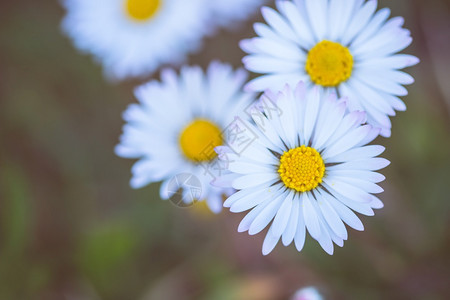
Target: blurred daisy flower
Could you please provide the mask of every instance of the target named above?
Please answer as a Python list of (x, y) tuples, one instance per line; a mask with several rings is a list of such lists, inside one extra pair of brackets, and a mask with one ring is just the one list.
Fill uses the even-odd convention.
[[(223, 193), (228, 191), (210, 185), (210, 181), (221, 174), (223, 168), (217, 158), (213, 148), (223, 144), (225, 137), (222, 133), (226, 126), (253, 101), (252, 94), (242, 92), (242, 87), (247, 78), (247, 73), (242, 69), (235, 71), (229, 65), (213, 62), (205, 73), (198, 67), (183, 66), (178, 76), (172, 69), (164, 69), (161, 74), (162, 81), (152, 81), (137, 88), (134, 93), (140, 104), (131, 104), (122, 116), (127, 123), (123, 128), (123, 133), (115, 150), (117, 155), (126, 158), (139, 158), (132, 168), (132, 178), (129, 184), (134, 188), (140, 188), (152, 182), (163, 181), (160, 190), (160, 197), (167, 200), (170, 196), (169, 185), (174, 177), (180, 174), (189, 174), (201, 183), (201, 192), (192, 200), (206, 200), (210, 209), (216, 213), (221, 210)], [(188, 189), (183, 187), (183, 193), (191, 193)]]
[(295, 294), (291, 299), (292, 300), (322, 300), (324, 299), (319, 292), (315, 287), (306, 287), (297, 291)]
[(113, 80), (119, 80), (129, 77), (145, 76), (152, 73), (163, 64), (178, 64), (185, 60), (187, 53), (197, 50), (205, 33), (206, 10), (204, 8), (204, 0), (94, 0), (63, 0), (62, 2), (67, 12), (62, 24), (63, 30), (73, 41), (76, 47), (83, 52), (92, 54), (103, 66), (105, 75)]
[(250, 235), (257, 234), (271, 223), (263, 244), (262, 251), (264, 255), (270, 253), (281, 238), (282, 242), (286, 247), (294, 241), (298, 251), (302, 251), (307, 230), (328, 254), (333, 254), (333, 242), (339, 246), (343, 246), (343, 241), (347, 239), (347, 231), (344, 223), (357, 230), (363, 230), (363, 225), (353, 211), (370, 216), (374, 215), (373, 208), (381, 208), (384, 204), (372, 193), (379, 193), (384, 190), (376, 184), (386, 178), (375, 171), (385, 167), (390, 163), (385, 159), (376, 157), (384, 151), (384, 147), (376, 145), (365, 146), (379, 134), (379, 129), (366, 124), (366, 113), (357, 111), (346, 114), (346, 101), (338, 101), (333, 94), (324, 98), (318, 87), (308, 92), (304, 84), (300, 83), (294, 91), (287, 85), (278, 95), (264, 94), (260, 100), (261, 106), (250, 111), (254, 124), (247, 121), (246, 126), (259, 137), (239, 155), (235, 154), (231, 146), (216, 147), (220, 159), (228, 161), (228, 170), (232, 173), (212, 183), (217, 186), (230, 187), (239, 190), (224, 202), (224, 207), (229, 207), (231, 212), (238, 213), (252, 209), (241, 221), (238, 232), (248, 231)]
[(376, 12), (377, 1), (347, 0), (295, 0), (293, 1), (276, 1), (278, 12), (266, 6), (261, 10), (267, 24), (255, 23), (254, 28), (259, 37), (241, 41), (241, 48), (250, 54), (243, 59), (246, 68), (251, 71), (264, 74), (248, 83), (246, 89), (254, 91), (262, 91), (268, 88), (275, 90), (281, 90), (285, 83), (294, 84), (302, 80), (309, 86), (318, 86), (322, 89), (334, 91), (341, 97), (348, 97), (348, 111), (366, 111), (368, 124), (381, 128), (381, 136), (389, 137), (391, 133), (391, 123), (388, 116), (395, 116), (395, 110), (402, 111), (406, 109), (405, 103), (397, 97), (408, 95), (404, 85), (413, 83), (413, 78), (399, 69), (417, 64), (419, 60), (414, 56), (396, 53), (407, 47), (413, 41), (408, 30), (402, 28), (404, 21), (400, 16), (388, 20), (391, 11), (386, 7)]
[(212, 1), (208, 0), (206, 1), (210, 8), (211, 11), (210, 16), (211, 20), (211, 24), (216, 24), (217, 27), (223, 27), (227, 29), (235, 27), (240, 21), (244, 21), (252, 15), (257, 13), (262, 5), (266, 4), (270, 0), (216, 0)]

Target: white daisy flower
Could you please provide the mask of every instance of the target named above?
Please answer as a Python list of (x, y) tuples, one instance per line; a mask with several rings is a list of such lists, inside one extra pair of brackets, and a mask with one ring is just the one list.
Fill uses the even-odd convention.
[(291, 299), (292, 300), (322, 300), (324, 299), (317, 289), (317, 288), (310, 286), (311, 287), (306, 287), (301, 289), (297, 291)]
[(381, 136), (389, 137), (391, 133), (391, 123), (388, 116), (395, 116), (395, 110), (402, 111), (406, 109), (405, 103), (397, 97), (407, 95), (407, 90), (402, 85), (413, 83), (413, 78), (399, 69), (417, 64), (419, 60), (414, 56), (396, 53), (407, 47), (412, 41), (409, 31), (402, 28), (404, 21), (400, 16), (388, 20), (391, 11), (386, 7), (376, 12), (377, 1), (349, 0), (294, 0), (294, 1), (276, 1), (278, 12), (268, 7), (263, 7), (262, 12), (267, 24), (255, 23), (254, 28), (259, 37), (241, 41), (241, 48), (250, 54), (243, 59), (246, 68), (253, 72), (265, 74), (249, 82), (246, 88), (253, 91), (262, 91), (268, 88), (276, 90), (282, 89), (285, 83), (294, 84), (303, 80), (308, 86), (318, 86), (322, 89), (333, 91), (342, 97), (349, 97), (347, 102), (349, 111), (366, 111), (368, 124), (381, 128)]
[[(153, 81), (138, 87), (134, 93), (140, 104), (131, 104), (122, 116), (126, 122), (120, 141), (115, 150), (117, 155), (126, 158), (139, 158), (132, 168), (132, 178), (129, 184), (134, 188), (140, 188), (152, 182), (163, 181), (160, 190), (160, 198), (167, 199), (171, 196), (168, 186), (172, 179), (179, 174), (192, 174), (201, 184), (201, 193), (194, 199), (182, 196), (184, 201), (205, 200), (213, 212), (220, 212), (222, 205), (222, 195), (226, 190), (209, 185), (214, 176), (219, 176), (224, 169), (216, 158), (214, 147), (223, 144), (226, 137), (222, 132), (232, 122), (233, 118), (245, 109), (253, 100), (253, 94), (242, 92), (242, 87), (248, 77), (244, 69), (233, 71), (230, 65), (212, 62), (205, 74), (200, 67), (182, 67), (179, 77), (173, 70), (166, 69), (161, 72), (161, 82)], [(183, 189), (184, 195), (193, 191)]]
[(240, 21), (244, 21), (252, 15), (257, 13), (260, 7), (270, 1), (268, 0), (216, 0), (212, 1), (206, 1), (210, 7), (211, 12), (210, 16), (211, 20), (211, 24), (216, 24), (216, 26), (221, 27), (228, 28), (236, 26)]
[[(263, 244), (262, 251), (264, 255), (271, 252), (281, 237), (285, 247), (294, 241), (298, 251), (302, 250), (307, 230), (328, 254), (333, 254), (333, 242), (339, 246), (343, 246), (343, 241), (347, 239), (347, 231), (344, 223), (357, 230), (363, 230), (363, 225), (353, 211), (369, 216), (374, 215), (373, 208), (381, 208), (384, 204), (372, 193), (379, 193), (384, 190), (376, 184), (386, 178), (375, 171), (387, 166), (389, 162), (385, 159), (375, 157), (384, 151), (384, 147), (375, 145), (365, 146), (379, 134), (379, 129), (365, 124), (365, 112), (346, 113), (346, 101), (337, 101), (335, 95), (324, 97), (316, 87), (307, 94), (305, 85), (301, 82), (293, 92), (288, 86), (276, 96), (266, 94), (261, 97), (262, 111), (255, 108), (252, 112), (253, 121), (258, 125), (246, 124), (259, 137), (238, 156), (227, 146), (215, 147), (220, 158), (229, 162), (228, 170), (233, 173), (213, 182), (216, 186), (225, 187), (229, 186), (239, 190), (225, 201), (224, 206), (229, 207), (231, 212), (238, 213), (252, 209), (241, 221), (238, 232), (248, 231), (250, 235), (257, 234), (271, 223)], [(276, 113), (268, 103), (275, 103), (278, 109)]]
[(82, 51), (93, 55), (97, 61), (102, 63), (107, 77), (117, 80), (150, 74), (163, 64), (178, 64), (185, 60), (187, 53), (197, 50), (206, 31), (205, 24), (207, 12), (204, 7), (204, 0), (61, 0), (68, 12), (62, 24), (63, 29), (73, 40), (76, 47)]

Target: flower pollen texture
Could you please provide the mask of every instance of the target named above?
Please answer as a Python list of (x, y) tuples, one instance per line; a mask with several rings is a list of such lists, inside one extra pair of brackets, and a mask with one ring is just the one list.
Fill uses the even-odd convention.
[(184, 128), (180, 136), (179, 142), (182, 151), (187, 158), (192, 161), (197, 162), (211, 161), (218, 155), (213, 151), (214, 147), (222, 145), (223, 141), (220, 128), (212, 122), (205, 119), (197, 119)]
[(319, 153), (314, 148), (303, 146), (291, 149), (283, 154), (280, 159), (280, 165), (278, 171), (283, 182), (286, 187), (293, 189), (299, 192), (304, 192), (309, 191), (317, 187), (322, 181), (325, 171), (325, 164)]
[(138, 21), (146, 21), (152, 18), (161, 6), (161, 0), (126, 0), (126, 10), (128, 14), (133, 20)]
[(312, 81), (317, 84), (326, 87), (334, 87), (347, 80), (351, 76), (353, 65), (353, 58), (348, 48), (338, 43), (324, 40), (314, 46), (308, 53), (306, 64), (306, 71), (309, 75)]

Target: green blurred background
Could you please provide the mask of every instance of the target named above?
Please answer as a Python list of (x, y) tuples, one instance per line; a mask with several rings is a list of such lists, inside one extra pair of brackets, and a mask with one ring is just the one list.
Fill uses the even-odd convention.
[[(362, 217), (366, 230), (360, 233), (349, 228), (349, 239), (343, 248), (337, 247), (333, 256), (329, 256), (308, 236), (305, 250), (299, 253), (292, 247), (279, 246), (267, 258), (261, 255), (263, 233), (253, 237), (235, 231), (242, 216), (225, 211), (216, 217), (199, 205), (184, 210), (157, 198), (158, 183), (139, 190), (129, 189), (131, 161), (116, 157), (113, 152), (123, 125), (121, 113), (133, 99), (132, 90), (141, 80), (113, 84), (105, 81), (100, 67), (87, 56), (80, 55), (61, 33), (59, 25), (64, 13), (57, 1), (25, 1), (1, 1), (0, 8), (0, 299), (219, 299), (269, 300), (287, 299), (299, 288), (310, 285), (317, 286), (327, 299), (450, 299), (450, 174), (450, 3), (443, 0), (415, 0), (379, 1), (380, 7), (389, 6), (395, 15), (403, 15), (415, 41), (405, 52), (418, 56), (423, 62), (407, 71), (415, 77), (416, 83), (409, 87), (410, 95), (404, 98), (409, 109), (393, 119), (393, 130), (391, 139), (378, 138), (377, 142), (388, 147), (384, 155), (393, 163), (382, 172), (388, 177), (382, 185), (386, 191), (380, 195), (386, 206), (374, 217)], [(207, 39), (201, 53), (189, 57), (189, 63), (207, 66), (211, 58), (227, 61), (238, 67), (243, 54), (236, 43), (242, 38), (254, 35), (251, 26), (254, 18), (232, 32), (221, 31), (217, 36)]]

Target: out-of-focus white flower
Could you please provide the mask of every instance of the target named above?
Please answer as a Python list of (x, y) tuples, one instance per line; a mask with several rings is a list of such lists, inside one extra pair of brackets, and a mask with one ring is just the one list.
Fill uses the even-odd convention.
[(203, 0), (61, 0), (67, 12), (62, 24), (63, 30), (73, 41), (76, 47), (82, 51), (93, 55), (103, 66), (106, 76), (114, 80), (146, 75), (152, 73), (163, 64), (178, 64), (184, 61), (187, 54), (196, 50), (201, 46), (201, 41), (207, 30), (207, 18), (208, 11)]
[(211, 11), (210, 15), (211, 21), (210, 23), (216, 25), (212, 28), (221, 27), (227, 29), (236, 27), (236, 25), (250, 17), (252, 15), (256, 15), (259, 11), (261, 7), (265, 4), (269, 2), (269, 0), (206, 0), (207, 5), (209, 6)]
[[(130, 105), (123, 115), (126, 122), (120, 142), (116, 147), (116, 154), (122, 157), (139, 159), (132, 168), (132, 178), (130, 183), (133, 188), (140, 188), (152, 182), (163, 181), (160, 190), (160, 197), (167, 200), (170, 196), (169, 183), (180, 174), (189, 174), (179, 186), (183, 191), (183, 200), (187, 202), (197, 200), (206, 200), (209, 207), (213, 212), (219, 212), (222, 207), (222, 195), (231, 190), (211, 186), (210, 181), (227, 170), (216, 157), (214, 146), (223, 145), (226, 139), (224, 131), (236, 115), (242, 114), (247, 106), (253, 101), (253, 94), (242, 92), (242, 87), (247, 78), (247, 74), (242, 68), (234, 72), (230, 65), (212, 62), (205, 74), (200, 67), (182, 67), (180, 75), (169, 69), (163, 70), (161, 82), (152, 81), (137, 88), (135, 94), (140, 103)], [(189, 187), (190, 178), (197, 178), (200, 183), (199, 189), (195, 191), (196, 195), (187, 195), (193, 192), (193, 186)]]
[(297, 291), (291, 299), (292, 300), (323, 300), (323, 298), (319, 292), (315, 287), (306, 287)]

